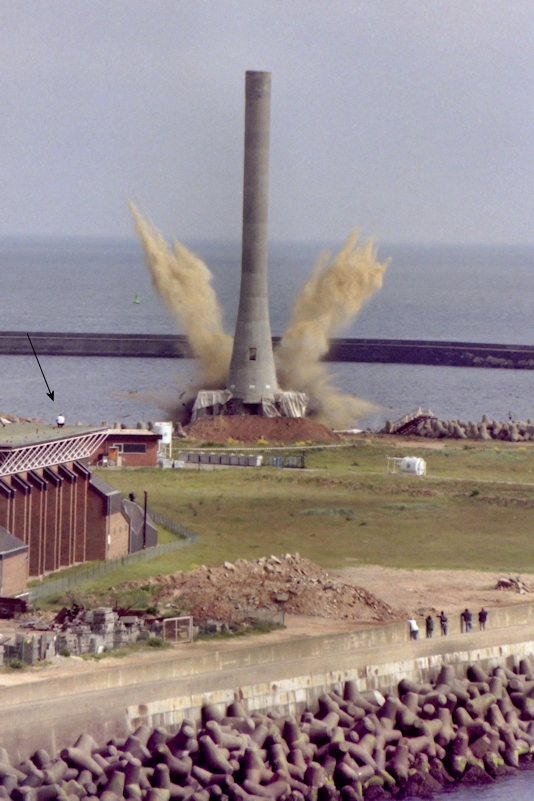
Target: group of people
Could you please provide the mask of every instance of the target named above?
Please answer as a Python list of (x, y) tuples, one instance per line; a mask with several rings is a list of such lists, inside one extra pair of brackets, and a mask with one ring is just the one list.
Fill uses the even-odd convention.
[[(461, 614), (461, 627), (462, 631), (467, 633), (472, 631), (473, 615), (467, 607)], [(414, 617), (410, 616), (408, 622), (410, 629), (410, 639), (417, 640), (419, 636), (419, 627)], [(448, 635), (448, 618), (443, 610), (437, 618), (438, 619), (442, 636)], [(434, 632), (435, 622), (433, 617), (429, 614), (425, 619), (426, 638), (432, 638)], [(485, 630), (488, 613), (483, 607), (478, 614), (479, 630)]]

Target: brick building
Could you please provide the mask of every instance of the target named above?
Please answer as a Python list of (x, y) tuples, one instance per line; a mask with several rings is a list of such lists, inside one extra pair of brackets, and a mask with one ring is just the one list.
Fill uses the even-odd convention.
[[(59, 428), (42, 424), (12, 424), (0, 430), (0, 558), (4, 571), (4, 585), (0, 594), (15, 594), (7, 589), (20, 583), (22, 556), (24, 552), (25, 571), (24, 584), (28, 576), (34, 577), (84, 561), (116, 558), (130, 552), (130, 516), (124, 512), (121, 493), (89, 470), (86, 462), (108, 437), (108, 429), (72, 426)], [(13, 541), (20, 543), (18, 552)], [(13, 550), (2, 551), (4, 546)]]
[(156, 467), (158, 459), (158, 441), (162, 438), (161, 434), (149, 430), (137, 429), (109, 429), (106, 436), (88, 460), (90, 465), (105, 465), (123, 467)]

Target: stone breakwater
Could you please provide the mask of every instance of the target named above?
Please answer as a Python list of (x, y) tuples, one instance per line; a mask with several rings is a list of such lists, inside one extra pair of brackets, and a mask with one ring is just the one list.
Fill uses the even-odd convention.
[(515, 672), (498, 666), (488, 675), (478, 663), (468, 666), (465, 678), (458, 678), (451, 665), (436, 669), (432, 682), (419, 683), (406, 679), (400, 680), (396, 692), (383, 696), (377, 691), (361, 693), (355, 680), (346, 681), (341, 695), (331, 691), (319, 696), (317, 708), (297, 716), (251, 713), (237, 700), (224, 709), (219, 704), (204, 704), (199, 727), (186, 718), (172, 734), (166, 728), (142, 725), (126, 738), (114, 738), (102, 746), (86, 733), (54, 758), (41, 748), (21, 764), (11, 765), (6, 751), (0, 747), (0, 798), (16, 801), (92, 801), (98, 797), (103, 801), (185, 801), (359, 801), (373, 799), (428, 797), (454, 783), (490, 783), (532, 761), (534, 753), (534, 667), (527, 657), (520, 660)]
[(429, 417), (414, 420), (412, 424), (404, 426), (399, 430), (394, 430), (391, 423), (387, 423), (382, 433), (419, 436), (431, 439), (457, 439), (487, 441), (496, 440), (512, 442), (534, 441), (534, 421), (530, 419), (526, 421), (495, 421), (484, 415), (481, 422), (464, 421), (459, 419), (453, 420), (441, 420), (435, 417)]

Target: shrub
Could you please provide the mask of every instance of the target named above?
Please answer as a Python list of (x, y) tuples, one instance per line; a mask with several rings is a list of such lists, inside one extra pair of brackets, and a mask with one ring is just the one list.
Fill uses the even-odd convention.
[(69, 649), (67, 648), (63, 648), (65, 649), (61, 650), (60, 655), (64, 657), (70, 657), (71, 655), (71, 653)]
[(12, 670), (22, 670), (26, 669), (26, 663), (18, 658), (12, 658), (6, 663), (6, 667)]
[(166, 641), (159, 637), (156, 637), (148, 639), (147, 644), (149, 646), (153, 648), (161, 648), (168, 647), (168, 643)]

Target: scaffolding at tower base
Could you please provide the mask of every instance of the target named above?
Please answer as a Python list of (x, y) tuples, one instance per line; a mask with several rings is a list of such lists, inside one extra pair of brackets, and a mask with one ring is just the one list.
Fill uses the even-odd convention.
[(262, 398), (258, 404), (246, 404), (239, 398), (235, 398), (230, 390), (202, 390), (198, 393), (194, 403), (191, 415), (191, 422), (204, 417), (224, 415), (255, 415), (273, 418), (278, 417), (301, 418), (305, 417), (309, 399), (305, 393), (292, 391), (283, 392), (279, 391), (275, 393), (273, 398)]

